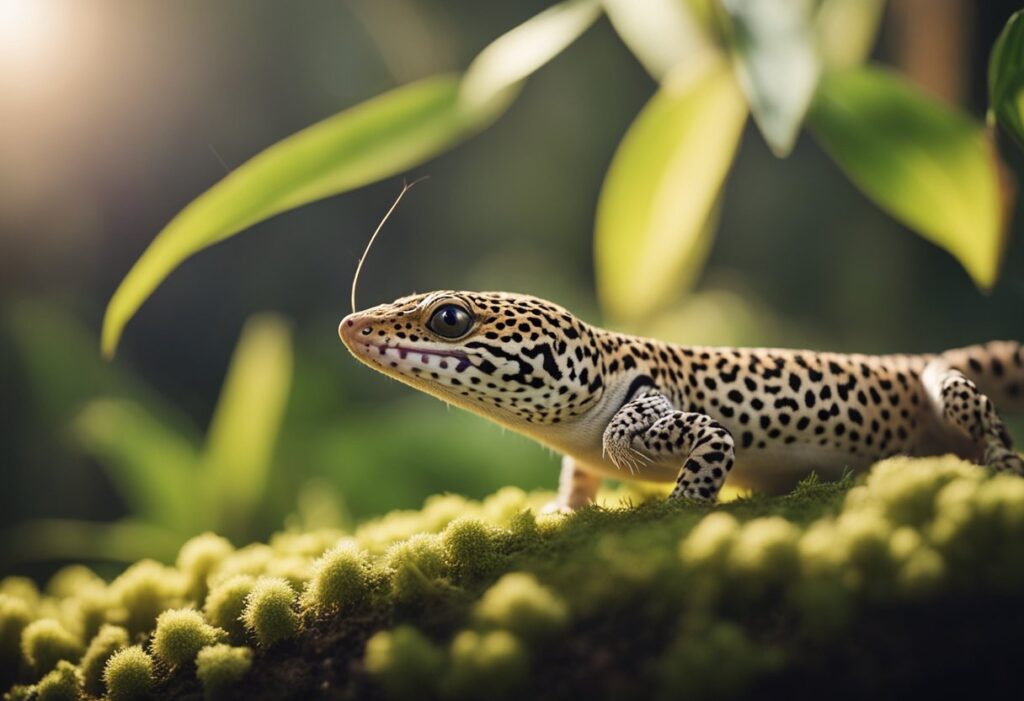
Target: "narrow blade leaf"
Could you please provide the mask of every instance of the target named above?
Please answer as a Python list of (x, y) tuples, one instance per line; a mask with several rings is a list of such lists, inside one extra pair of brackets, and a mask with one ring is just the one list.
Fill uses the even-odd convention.
[(874, 68), (862, 68), (829, 75), (822, 83), (810, 118), (818, 139), (856, 185), (885, 210), (929, 240), (953, 254), (981, 288), (988, 289), (995, 283), (1002, 249), (1004, 227), (996, 163), (980, 124), (928, 97), (892, 72)]
[(885, 0), (822, 0), (814, 21), (817, 35), (818, 49), (826, 66), (833, 69), (848, 68), (862, 64), (869, 56), (875, 43), (885, 6)]
[(595, 245), (597, 287), (604, 311), (616, 320), (635, 320), (651, 315), (691, 282), (714, 228), (708, 222), (737, 147), (747, 112), (745, 102), (725, 61), (708, 61), (701, 65), (689, 66), (667, 79), (631, 125), (614, 156), (600, 194), (596, 218)]
[(989, 63), (988, 85), (989, 89), (989, 120), (997, 123), (1011, 135), (1020, 146), (1024, 147), (1024, 18), (1024, 11), (1019, 11), (1010, 18), (993, 47)]
[(601, 5), (595, 0), (567, 0), (549, 8), (490, 43), (471, 63), (464, 76), (461, 88), (461, 100), (470, 112), (489, 114), (502, 111), (514, 95), (522, 81), (565, 49), (600, 17)]
[(72, 424), (74, 435), (86, 450), (98, 460), (135, 515), (148, 522), (185, 536), (193, 531), (198, 519), (193, 491), (197, 472), (197, 451), (189, 440), (164, 425), (139, 404), (128, 400), (94, 400), (86, 406)]
[(238, 526), (238, 520), (247, 518), (263, 497), (276, 443), (289, 393), (292, 369), (292, 354), (289, 330), (281, 319), (270, 315), (249, 319), (234, 353), (209, 431), (207, 445), (203, 459), (211, 496), (218, 501), (217, 508), (230, 523), (217, 525)]
[(786, 156), (792, 149), (815, 91), (821, 69), (812, 26), (813, 0), (791, 0), (774, 4), (763, 0), (722, 0), (732, 23), (732, 49), (737, 61), (737, 73), (755, 121), (773, 152), (780, 157)]
[(166, 276), (189, 256), (258, 222), (285, 211), (322, 198), (344, 192), (406, 170), (447, 149), (484, 124), (459, 106), (459, 77), (449, 75), (432, 78), (400, 87), (302, 130), (254, 156), (188, 205), (160, 232), (120, 284), (106, 310), (102, 336), (102, 350), (107, 357), (112, 357), (125, 324)]

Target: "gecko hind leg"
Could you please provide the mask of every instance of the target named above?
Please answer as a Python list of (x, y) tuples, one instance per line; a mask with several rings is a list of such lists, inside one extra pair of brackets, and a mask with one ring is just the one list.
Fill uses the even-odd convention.
[(567, 455), (563, 456), (557, 498), (544, 506), (541, 512), (546, 514), (571, 512), (581, 508), (593, 502), (602, 481), (600, 476), (580, 468), (574, 458)]
[(665, 397), (653, 390), (627, 403), (613, 418), (604, 432), (604, 446), (606, 454), (617, 464), (631, 460), (638, 456), (641, 460), (662, 462), (667, 459), (677, 459), (682, 463), (671, 498), (688, 498), (703, 501), (714, 501), (734, 463), (735, 457), (733, 440), (727, 429), (707, 415), (676, 410)]
[(1008, 472), (1024, 476), (1024, 460), (1014, 451), (1011, 437), (996, 411), (990, 398), (980, 392), (976, 385), (959, 371), (950, 367), (941, 359), (928, 364), (922, 374), (922, 381), (927, 395), (940, 420), (959, 434), (968, 438), (976, 445), (983, 465), (995, 472)]

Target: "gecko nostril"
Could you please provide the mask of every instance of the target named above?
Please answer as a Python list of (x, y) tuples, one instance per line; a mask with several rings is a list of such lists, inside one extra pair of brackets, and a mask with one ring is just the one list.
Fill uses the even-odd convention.
[(372, 327), (368, 325), (368, 326), (363, 327), (361, 330), (361, 334), (365, 336), (371, 334), (372, 332)]
[(350, 327), (354, 326), (354, 321), (348, 319), (347, 324)]

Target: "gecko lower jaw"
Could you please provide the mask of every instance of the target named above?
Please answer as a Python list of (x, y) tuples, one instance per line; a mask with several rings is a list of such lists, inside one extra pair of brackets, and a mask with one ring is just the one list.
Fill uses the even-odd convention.
[[(454, 369), (460, 373), (466, 370), (471, 364), (468, 354), (462, 351), (452, 350), (448, 351), (444, 350), (426, 349), (404, 346), (400, 344), (389, 345), (363, 341), (358, 341), (358, 345), (362, 346), (369, 358), (375, 350), (380, 356), (386, 356), (389, 351), (397, 351), (400, 359), (405, 360), (409, 355), (420, 356), (423, 363), (427, 363), (430, 357), (453, 358), (458, 361)], [(446, 363), (442, 360), (441, 367), (445, 367)]]

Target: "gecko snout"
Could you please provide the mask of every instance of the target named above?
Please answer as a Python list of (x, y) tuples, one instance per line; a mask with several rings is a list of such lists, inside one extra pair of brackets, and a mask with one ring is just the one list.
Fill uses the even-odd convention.
[(339, 336), (346, 345), (350, 345), (352, 341), (362, 337), (368, 336), (372, 333), (373, 329), (372, 323), (370, 319), (360, 318), (360, 314), (350, 314), (343, 318), (340, 323), (338, 329)]

